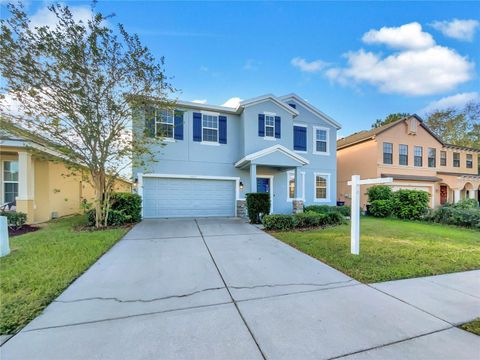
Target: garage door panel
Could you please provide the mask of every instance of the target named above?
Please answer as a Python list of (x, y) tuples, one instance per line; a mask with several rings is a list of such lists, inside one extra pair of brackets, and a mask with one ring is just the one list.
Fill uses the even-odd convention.
[(167, 217), (197, 217), (220, 216), (235, 216), (235, 190), (236, 182), (231, 180), (192, 179), (160, 178), (151, 178), (145, 177), (143, 184), (144, 218)]

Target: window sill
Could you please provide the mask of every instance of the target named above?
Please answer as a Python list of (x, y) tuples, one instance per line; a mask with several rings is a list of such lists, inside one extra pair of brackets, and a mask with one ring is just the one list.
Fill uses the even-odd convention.
[(216, 142), (213, 142), (204, 141), (200, 142), (201, 145), (216, 146), (220, 146), (220, 143)]
[(328, 152), (320, 152), (314, 151), (313, 154), (315, 155), (319, 155), (328, 156), (331, 154)]
[(314, 199), (314, 202), (320, 202), (318, 203), (323, 202), (321, 203), (326, 202), (330, 202), (330, 199)]
[(173, 138), (164, 138), (163, 137), (162, 142), (174, 143), (177, 141)]
[(309, 153), (307, 151), (299, 150), (293, 150), (298, 153), (303, 153), (304, 154)]
[(278, 139), (274, 137), (270, 137), (264, 136), (264, 138), (263, 136), (264, 140), (272, 141), (276, 141)]

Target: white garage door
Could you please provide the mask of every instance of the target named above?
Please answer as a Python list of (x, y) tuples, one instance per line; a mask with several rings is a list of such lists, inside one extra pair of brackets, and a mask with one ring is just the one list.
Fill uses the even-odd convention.
[(236, 182), (231, 180), (194, 179), (143, 177), (143, 212), (144, 218), (179, 217), (202, 217), (225, 216), (235, 216), (235, 190)]

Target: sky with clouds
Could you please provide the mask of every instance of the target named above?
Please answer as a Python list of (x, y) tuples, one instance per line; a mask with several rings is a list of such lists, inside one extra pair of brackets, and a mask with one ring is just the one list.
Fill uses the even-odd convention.
[[(341, 135), (368, 128), (373, 121), (393, 112), (408, 112), (423, 115), (434, 109), (462, 105), (469, 101), (480, 99), (479, 65), (480, 43), (480, 8), (476, 2), (232, 2), (216, 2), (100, 1), (97, 6), (103, 13), (115, 13), (115, 17), (109, 20), (110, 24), (123, 23), (129, 32), (136, 32), (158, 58), (164, 56), (167, 75), (178, 90), (177, 96), (183, 100), (235, 107), (240, 100), (268, 93), (279, 95), (295, 92), (342, 124)], [(27, 2), (26, 6), (34, 24), (47, 24), (53, 21), (43, 2)], [(79, 19), (89, 17), (89, 2), (67, 2)], [(6, 16), (5, 0), (0, 0), (1, 17)]]

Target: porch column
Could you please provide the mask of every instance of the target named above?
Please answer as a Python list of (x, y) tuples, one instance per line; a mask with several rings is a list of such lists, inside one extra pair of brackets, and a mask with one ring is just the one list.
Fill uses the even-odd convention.
[(474, 189), (470, 190), (469, 191), (469, 197), (470, 199), (474, 199), (476, 198), (475, 194), (476, 196), (476, 190), (472, 190)]
[(31, 157), (31, 154), (27, 152), (18, 152), (18, 163), (19, 167), (18, 180), (18, 195), (16, 199), (16, 211), (21, 212), (27, 214), (27, 223), (32, 223), (34, 219), (34, 164)]
[(292, 208), (293, 214), (304, 212), (303, 211), (303, 206), (304, 208), (303, 200), (299, 199), (300, 189), (300, 168), (296, 166), (294, 173), (294, 184), (295, 182), (294, 191), (294, 198), (292, 201), (293, 210)]
[(256, 169), (256, 164), (252, 164), (251, 162), (250, 167), (250, 191), (251, 193), (255, 193), (257, 192)]
[(461, 191), (460, 189), (455, 189), (454, 192), (454, 203), (458, 203), (460, 201), (460, 197)]

